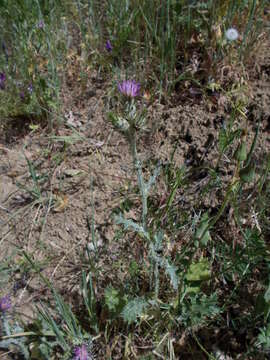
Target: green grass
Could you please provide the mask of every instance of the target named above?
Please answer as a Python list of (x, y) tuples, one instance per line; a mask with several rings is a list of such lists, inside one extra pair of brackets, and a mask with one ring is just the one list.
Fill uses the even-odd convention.
[[(18, 189), (27, 196), (27, 204), (8, 216), (2, 224), (3, 228), (24, 213), (37, 211), (42, 217), (40, 236), (32, 253), (19, 249), (0, 263), (1, 287), (11, 283), (15, 275), (37, 278), (50, 295), (50, 301), (40, 301), (33, 318), (27, 321), (11, 312), (0, 311), (1, 323), (0, 348), (19, 354), (25, 359), (71, 359), (76, 346), (87, 346), (89, 353), (100, 352), (104, 359), (114, 359), (117, 350), (125, 359), (177, 359), (182, 354), (188, 358), (218, 359), (217, 351), (235, 356), (240, 352), (243, 359), (262, 359), (269, 350), (269, 321), (270, 307), (269, 268), (269, 185), (270, 157), (266, 152), (259, 161), (256, 152), (261, 123), (254, 132), (252, 143), (247, 142), (246, 91), (240, 83), (222, 81), (220, 69), (227, 66), (242, 75), (258, 44), (265, 34), (263, 15), (267, 2), (262, 0), (190, 1), (126, 0), (82, 1), (0, 0), (0, 72), (5, 74), (4, 88), (0, 90), (0, 130), (7, 131), (18, 123), (34, 133), (44, 125), (49, 130), (48, 147), (41, 158), (50, 161), (50, 169), (42, 171), (42, 162), (34, 162), (25, 153), (26, 177), (16, 183)], [(85, 248), (74, 245), (79, 256), (74, 268), (77, 285), (73, 303), (69, 304), (58, 285), (49, 280), (49, 262), (54, 258), (41, 235), (52, 210), (66, 205), (61, 193), (65, 187), (64, 178), (57, 179), (58, 194), (52, 191), (56, 173), (69, 155), (69, 148), (73, 143), (88, 141), (81, 132), (71, 128), (73, 135), (60, 136), (57, 132), (64, 121), (63, 94), (69, 81), (84, 94), (90, 72), (95, 70), (106, 82), (108, 118), (120, 138), (129, 145), (136, 182), (120, 190), (121, 198), (114, 209), (106, 209), (117, 226), (113, 241), (122, 249), (113, 261), (111, 255), (99, 249), (95, 231), (94, 179), (90, 178), (89, 202), (91, 211), (87, 216), (87, 225), (94, 249), (86, 248), (87, 260), (82, 254)], [(230, 115), (218, 134), (218, 152), (215, 163), (176, 167), (173, 152), (168, 163), (153, 161), (143, 162), (137, 150), (137, 145), (147, 126), (147, 107), (142, 109), (141, 102), (116, 93), (116, 83), (124, 78), (137, 79), (152, 98), (170, 104), (178, 93), (193, 87), (206, 99), (210, 91), (217, 91), (228, 99)], [(225, 39), (225, 30), (235, 27), (241, 36), (234, 43)], [(217, 195), (218, 203), (214, 208), (206, 205), (206, 200)], [(105, 44), (108, 39), (113, 44), (112, 52), (106, 51)], [(35, 260), (41, 251), (48, 257), (44, 260)], [(233, 338), (239, 344), (237, 351), (233, 347)], [(219, 340), (221, 349), (211, 347)], [(6, 233), (0, 241), (3, 247)]]
[[(128, 76), (138, 74), (138, 80), (142, 81), (146, 87), (157, 90), (162, 94), (170, 93), (182, 86), (183, 81), (201, 81), (201, 85), (205, 86), (218, 79), (218, 68), (226, 63), (226, 59), (234, 50), (237, 55), (236, 64), (246, 60), (263, 28), (261, 16), (267, 1), (193, 1), (173, 1), (159, 2), (119, 0), (99, 2), (74, 1), (47, 2), (28, 0), (19, 4), (15, 1), (1, 0), (1, 35), (2, 51), (0, 55), (0, 68), (7, 76), (5, 91), (1, 93), (0, 113), (5, 117), (11, 118), (15, 116), (45, 117), (49, 112), (57, 112), (61, 106), (59, 102), (60, 91), (66, 76), (65, 70), (69, 64), (69, 55), (73, 51), (79, 60), (81, 82), (87, 75), (84, 70), (90, 65), (98, 67), (102, 70), (117, 73), (124, 71)], [(235, 45), (228, 44), (224, 36), (225, 29), (234, 26), (241, 35), (241, 41)], [(190, 71), (190, 65), (195, 57), (199, 59), (199, 68), (195, 71)], [(106, 39), (111, 41), (113, 50), (109, 57), (105, 50)], [(31, 83), (34, 91), (28, 91)]]

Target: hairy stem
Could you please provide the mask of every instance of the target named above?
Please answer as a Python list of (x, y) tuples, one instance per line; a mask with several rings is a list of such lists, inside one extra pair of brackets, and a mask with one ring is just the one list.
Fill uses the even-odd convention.
[(136, 171), (137, 175), (139, 189), (141, 194), (143, 210), (142, 208), (142, 222), (144, 231), (147, 232), (147, 214), (148, 210), (147, 205), (147, 193), (145, 183), (143, 178), (141, 162), (139, 161), (136, 145), (136, 132), (135, 127), (131, 126), (129, 131), (128, 138), (131, 150), (131, 155), (132, 153), (134, 167)]

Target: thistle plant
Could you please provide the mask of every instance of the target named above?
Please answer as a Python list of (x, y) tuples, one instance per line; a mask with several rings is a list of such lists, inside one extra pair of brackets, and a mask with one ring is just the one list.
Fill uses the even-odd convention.
[[(26, 338), (23, 331), (22, 327), (15, 321), (11, 321), (12, 317), (11, 314), (12, 308), (12, 304), (9, 293), (0, 299), (0, 335), (1, 333), (0, 342), (0, 348), (5, 349), (10, 349), (10, 347), (15, 346), (18, 350), (24, 357), (25, 360), (30, 359), (30, 355), (28, 349), (26, 345)], [(19, 338), (14, 337), (14, 334), (23, 334)]]
[(137, 131), (138, 128), (142, 127), (144, 120), (144, 112), (138, 113), (136, 106), (136, 97), (138, 97), (140, 92), (140, 84), (133, 80), (129, 80), (118, 83), (118, 88), (121, 94), (124, 96), (125, 104), (123, 111), (123, 115), (116, 115), (110, 112), (109, 116), (113, 124), (126, 138), (129, 144), (132, 157), (133, 161), (134, 168), (137, 174), (137, 178), (142, 200), (143, 209), (142, 212), (142, 223), (143, 229), (146, 234), (147, 230), (147, 198), (149, 190), (145, 183), (142, 173), (142, 166), (140, 160), (138, 156), (136, 143)]
[[(124, 226), (125, 229), (130, 228), (144, 237), (146, 241), (148, 249), (148, 256), (152, 269), (150, 279), (150, 284), (155, 294), (155, 299), (158, 300), (159, 290), (159, 269), (164, 268), (167, 275), (169, 276), (174, 289), (176, 290), (178, 286), (178, 282), (175, 267), (166, 259), (162, 257), (163, 237), (163, 232), (159, 231), (155, 234), (148, 229), (148, 195), (160, 172), (160, 165), (158, 165), (147, 182), (143, 175), (143, 167), (137, 151), (137, 139), (139, 131), (142, 129), (145, 121), (145, 109), (138, 110), (136, 100), (140, 93), (140, 84), (133, 80), (127, 80), (118, 84), (118, 89), (124, 98), (124, 106), (120, 114), (109, 113), (109, 118), (117, 130), (125, 137), (128, 142), (133, 161), (133, 166), (137, 176), (137, 180), (141, 198), (142, 206), (142, 210), (141, 223), (137, 223), (131, 220), (127, 220), (121, 215), (116, 217), (116, 222)], [(137, 298), (136, 304), (142, 300)]]

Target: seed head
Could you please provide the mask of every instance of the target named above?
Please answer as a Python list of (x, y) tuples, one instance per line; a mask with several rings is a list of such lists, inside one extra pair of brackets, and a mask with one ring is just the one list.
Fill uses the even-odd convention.
[(133, 80), (127, 80), (120, 83), (118, 83), (118, 88), (120, 92), (124, 95), (128, 97), (132, 97), (133, 98), (139, 95), (140, 89), (140, 84), (136, 82)]
[(12, 305), (11, 302), (10, 297), (11, 296), (7, 295), (1, 298), (0, 299), (0, 312), (4, 313), (5, 312), (11, 309)]
[(225, 33), (225, 35), (227, 39), (227, 40), (232, 41), (234, 41), (238, 39), (239, 35), (238, 31), (234, 28), (229, 28)]

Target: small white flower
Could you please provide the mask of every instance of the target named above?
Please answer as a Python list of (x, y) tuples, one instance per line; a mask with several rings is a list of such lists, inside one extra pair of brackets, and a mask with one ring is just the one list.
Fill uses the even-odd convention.
[(225, 33), (225, 35), (227, 39), (227, 40), (232, 41), (234, 41), (238, 39), (239, 35), (238, 31), (234, 28), (229, 28)]

